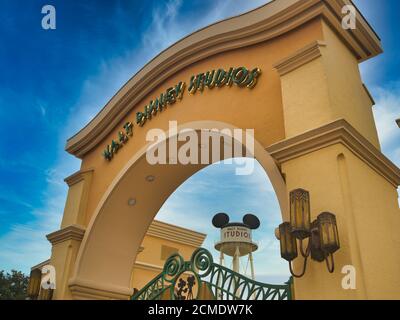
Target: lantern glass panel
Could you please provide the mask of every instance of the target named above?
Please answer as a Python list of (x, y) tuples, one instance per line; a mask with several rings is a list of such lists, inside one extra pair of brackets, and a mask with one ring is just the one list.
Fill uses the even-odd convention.
[(281, 254), (282, 258), (288, 261), (290, 261), (294, 260), (297, 256), (298, 255), (296, 238), (292, 235), (290, 223), (287, 222), (283, 223), (279, 226), (279, 232), (280, 244)]
[(319, 230), (321, 249), (324, 251), (331, 254), (337, 251), (340, 247), (338, 232), (337, 227), (336, 218), (334, 214), (327, 212), (323, 212), (317, 217)]
[(327, 253), (322, 250), (321, 247), (320, 238), (317, 220), (314, 220), (311, 225), (311, 259), (320, 262), (324, 261), (327, 256)]
[(297, 189), (290, 192), (290, 222), (292, 230), (292, 234), (298, 239), (304, 239), (310, 236), (310, 199), (309, 192), (303, 189)]

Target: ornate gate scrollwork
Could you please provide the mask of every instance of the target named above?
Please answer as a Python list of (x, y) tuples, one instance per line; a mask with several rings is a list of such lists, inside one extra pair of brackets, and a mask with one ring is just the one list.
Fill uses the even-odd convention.
[(291, 300), (292, 278), (283, 285), (275, 285), (258, 282), (248, 278), (225, 267), (214, 263), (211, 253), (202, 247), (193, 252), (190, 261), (184, 261), (182, 257), (178, 254), (174, 254), (169, 257), (165, 263), (163, 271), (138, 292), (132, 296), (132, 300), (202, 300), (206, 299), (229, 300)]

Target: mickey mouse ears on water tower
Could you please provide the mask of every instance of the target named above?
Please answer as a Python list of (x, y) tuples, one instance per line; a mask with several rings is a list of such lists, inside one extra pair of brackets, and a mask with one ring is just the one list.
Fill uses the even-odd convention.
[(229, 222), (229, 216), (225, 213), (218, 213), (213, 217), (212, 222), (213, 226), (217, 228), (222, 228), (228, 224)]
[(258, 218), (255, 215), (251, 214), (246, 214), (243, 218), (243, 223), (229, 223), (229, 216), (225, 213), (218, 213), (213, 217), (212, 222), (213, 226), (217, 228), (223, 228), (231, 225), (232, 226), (242, 226), (247, 227), (251, 229), (256, 229), (260, 226), (260, 222)]
[(257, 216), (254, 215), (249, 213), (250, 214), (246, 214), (243, 218), (243, 223), (249, 227), (251, 229), (255, 229), (259, 228), (260, 224), (260, 221)]

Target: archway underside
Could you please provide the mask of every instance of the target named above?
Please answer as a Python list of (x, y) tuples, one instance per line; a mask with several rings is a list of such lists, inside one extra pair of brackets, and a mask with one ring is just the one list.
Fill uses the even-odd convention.
[[(75, 278), (71, 281), (72, 289), (89, 282), (116, 291), (128, 293), (132, 267), (139, 247), (148, 228), (162, 205), (175, 190), (186, 180), (208, 164), (149, 164), (146, 158), (146, 151), (155, 148), (153, 143), (149, 145), (132, 158), (112, 183), (93, 217), (84, 237), (77, 259)], [(267, 173), (275, 190), (284, 218), (287, 212), (286, 195), (286, 187), (280, 172), (272, 158), (258, 142), (254, 141), (254, 150), (247, 149), (244, 141), (233, 140), (217, 131), (211, 135), (225, 142), (220, 144), (219, 149), (220, 160), (231, 158), (232, 154), (226, 158), (226, 150), (233, 149), (234, 144), (240, 144), (242, 156), (255, 157)], [(235, 128), (229, 124), (211, 121), (205, 122), (200, 121), (186, 124), (178, 128), (178, 132), (191, 129), (198, 133), (203, 129), (211, 129), (218, 130)], [(157, 148), (164, 144), (169, 149), (172, 140), (176, 140), (176, 136), (169, 133), (167, 141), (157, 143)], [(218, 159), (213, 158), (212, 136), (208, 145), (209, 165)], [(199, 159), (205, 147), (204, 143), (197, 143)], [(128, 200), (133, 197), (137, 200), (134, 207), (128, 206)], [(155, 180), (151, 182), (147, 181), (148, 176), (154, 176)], [(187, 142), (177, 142), (178, 149)], [(231, 146), (227, 149), (227, 141), (230, 141)]]

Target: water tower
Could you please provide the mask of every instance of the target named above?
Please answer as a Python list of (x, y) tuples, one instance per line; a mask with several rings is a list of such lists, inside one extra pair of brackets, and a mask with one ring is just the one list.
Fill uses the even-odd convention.
[[(224, 254), (232, 257), (233, 272), (241, 273), (240, 266), (240, 258), (246, 256), (247, 256), (251, 271), (251, 276), (253, 280), (255, 280), (253, 258), (252, 253), (258, 249), (258, 245), (252, 241), (252, 230), (256, 229), (261, 225), (259, 220), (254, 214), (246, 214), (243, 218), (243, 222), (229, 222), (229, 216), (225, 213), (217, 213), (212, 220), (212, 224), (217, 228), (221, 228), (221, 236), (220, 241), (215, 244), (215, 249), (220, 251), (220, 264), (224, 266)], [(243, 275), (246, 270), (243, 270)]]

